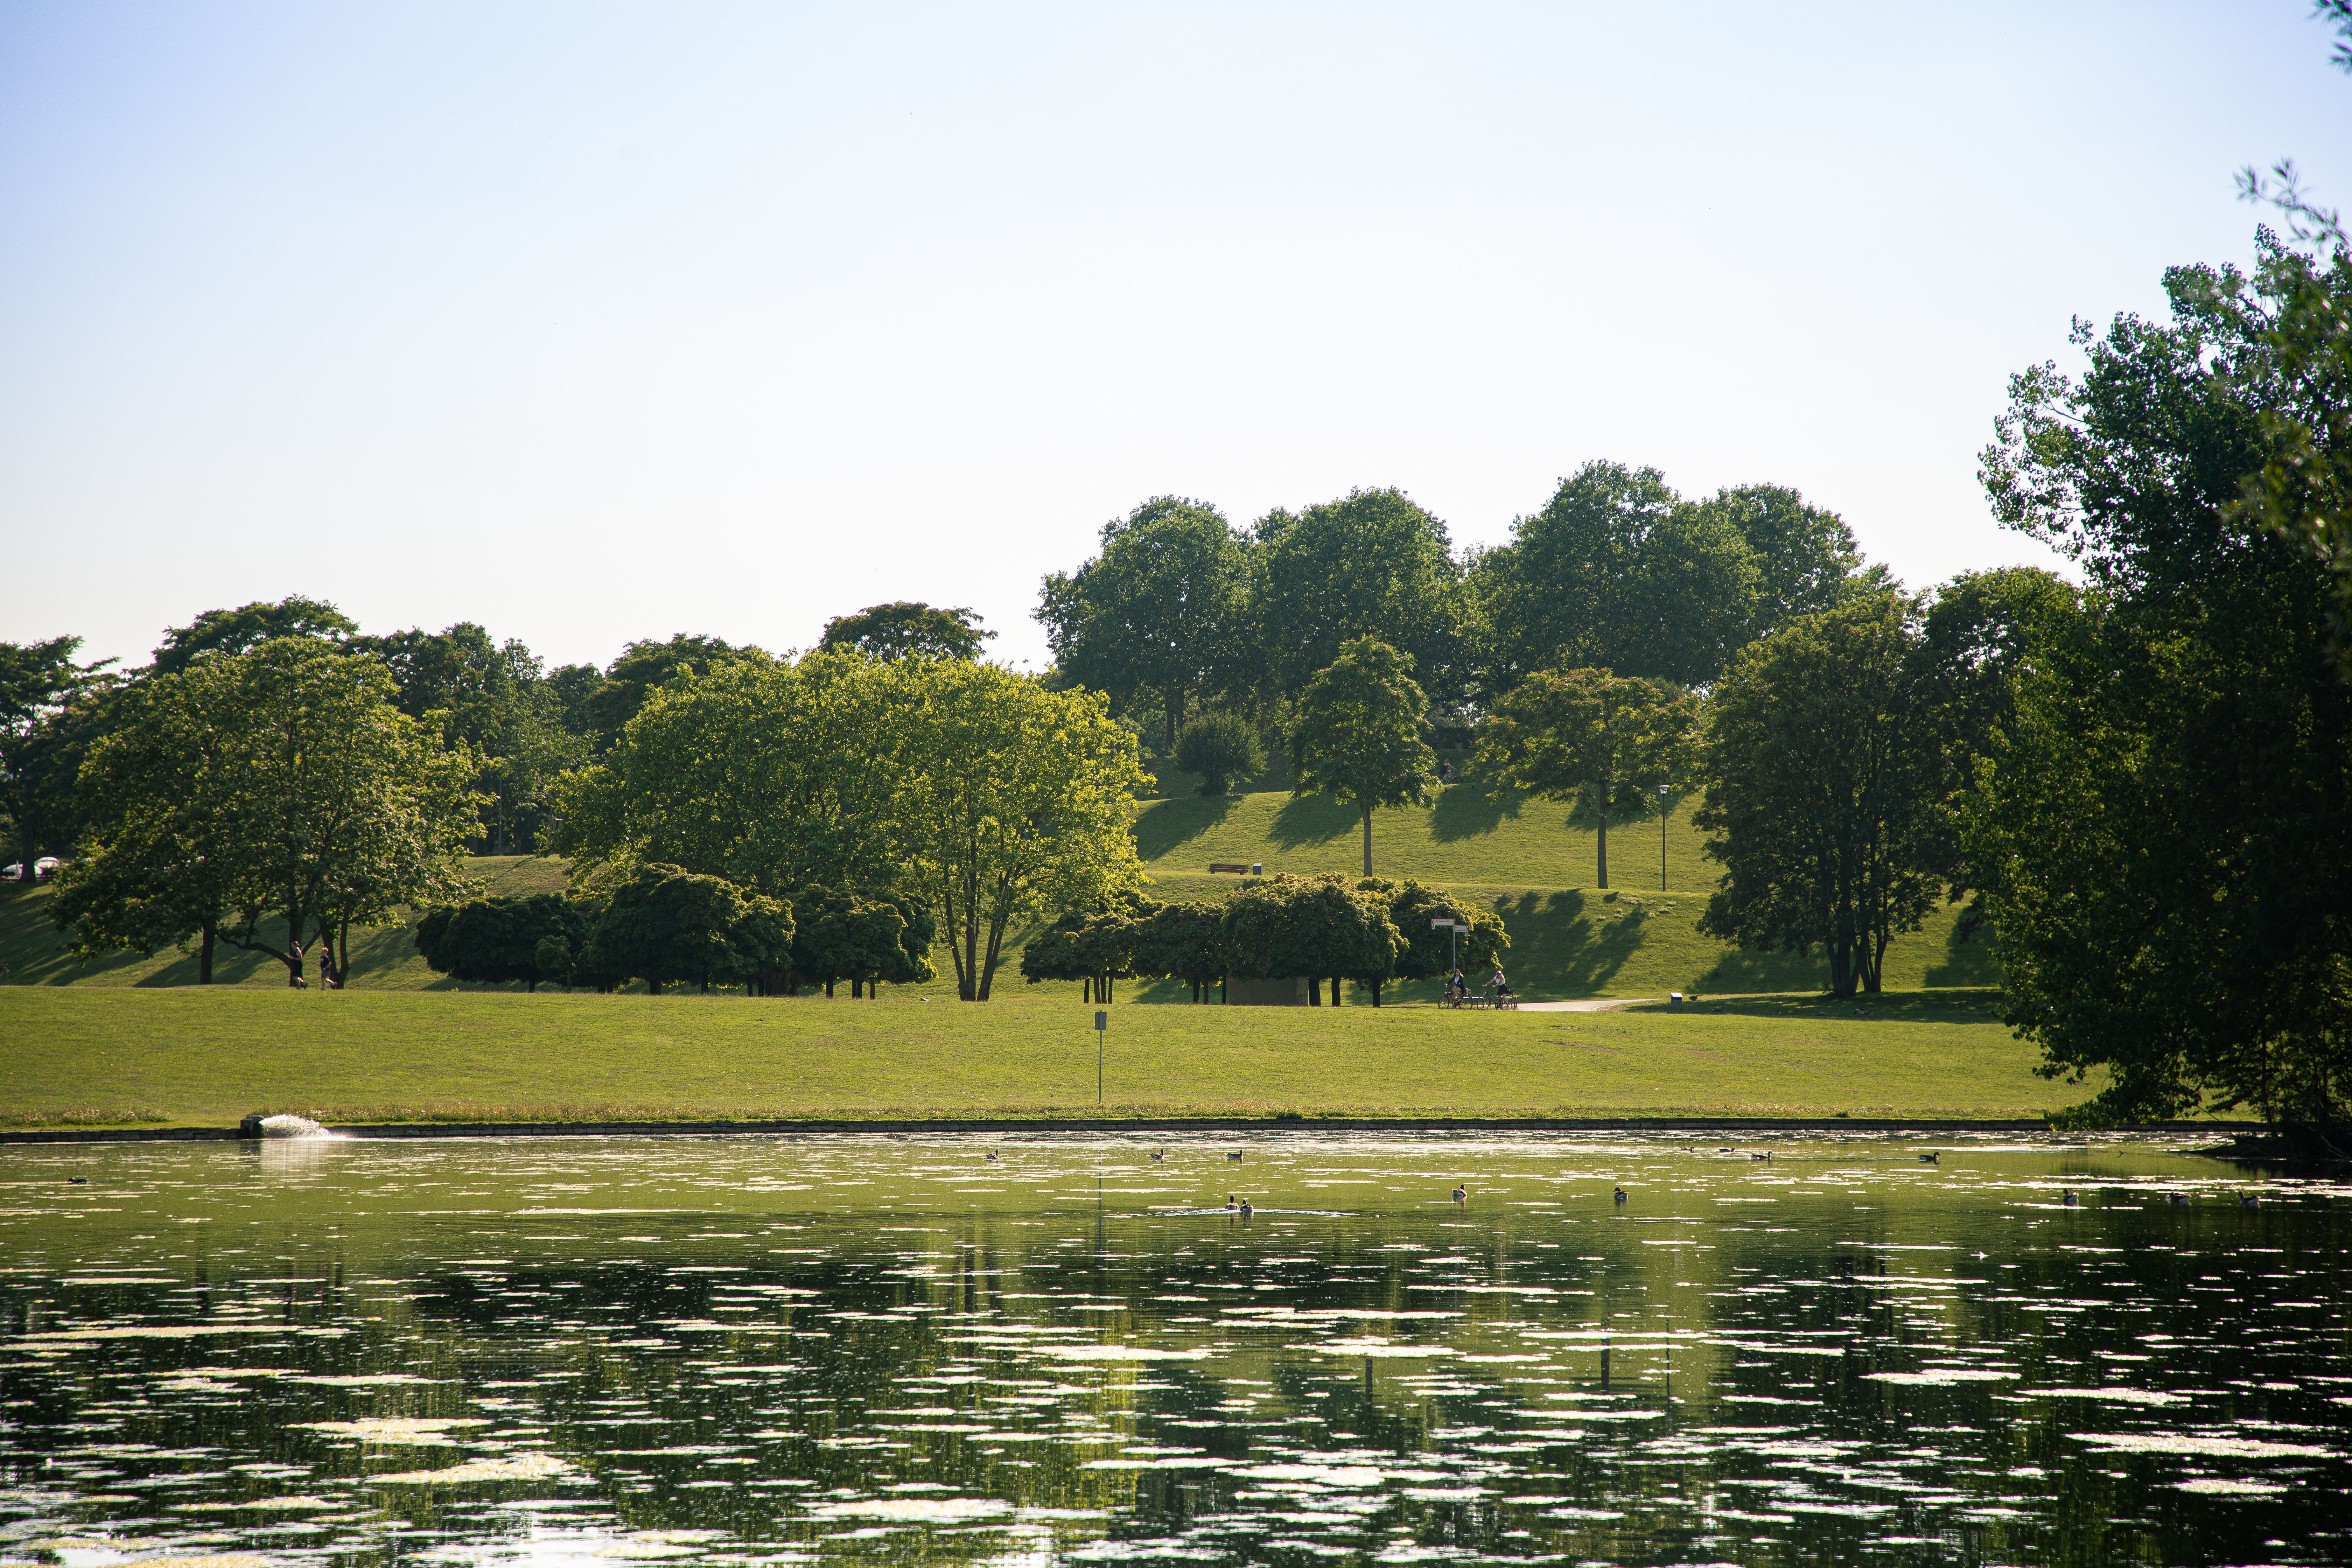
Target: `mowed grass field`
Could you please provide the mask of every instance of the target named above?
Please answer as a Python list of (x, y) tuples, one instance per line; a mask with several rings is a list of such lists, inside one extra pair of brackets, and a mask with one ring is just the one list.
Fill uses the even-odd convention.
[[(1444, 790), (1434, 806), (1380, 812), (1375, 818), (1375, 870), (1448, 888), (1500, 912), (1513, 938), (1507, 966), (1516, 989), (1528, 999), (1654, 996), (1677, 989), (1713, 994), (1819, 990), (1827, 981), (1820, 956), (1740, 952), (1694, 929), (1719, 868), (1705, 859), (1685, 804), (1663, 828), (1668, 888), (1659, 889), (1660, 824), (1654, 819), (1612, 831), (1612, 889), (1597, 888), (1594, 832), (1568, 826), (1563, 805), (1493, 797), (1460, 784)], [(1213, 799), (1182, 795), (1139, 803), (1136, 836), (1158, 899), (1218, 898), (1238, 879), (1207, 872), (1211, 862), (1263, 863), (1269, 872), (1360, 872), (1360, 847), (1356, 814), (1325, 800), (1269, 790)], [(168, 950), (148, 958), (127, 952), (77, 965), (49, 920), (47, 890), (0, 891), (0, 984), (160, 987), (193, 984), (195, 960)], [(1998, 985), (2000, 973), (1990, 941), (1956, 942), (1957, 911), (1947, 907), (1889, 948), (1885, 984), (1896, 990)], [(424, 966), (404, 927), (352, 933), (355, 989), (459, 990)], [(471, 868), (490, 893), (561, 890), (565, 869), (551, 858), (479, 858)], [(283, 968), (268, 958), (222, 950), (215, 964), (218, 984), (282, 988)], [(1017, 974), (1018, 932), (998, 994), (1079, 997), (1077, 985), (1025, 986)], [(1120, 1000), (1173, 1002), (1189, 994), (1171, 982), (1122, 983)], [(1427, 1000), (1433, 986), (1392, 988), (1390, 1002)], [(946, 978), (917, 990), (944, 997), (953, 987)], [(953, 973), (944, 951), (934, 961), (944, 977)]]
[[(1096, 1042), (1087, 1008), (1033, 994), (982, 1005), (921, 1001), (903, 990), (878, 1003), (728, 996), (294, 992), (256, 987), (157, 991), (77, 986), (0, 990), (0, 1123), (18, 1126), (128, 1122), (226, 1126), (247, 1112), (299, 1111), (328, 1121), (659, 1119), (1096, 1114)], [(1491, 1014), (1415, 1008), (1113, 1007), (1106, 1043), (1102, 1114), (1121, 1115), (1764, 1116), (2035, 1117), (2096, 1090), (2036, 1078), (2034, 1051), (1990, 1018), (1987, 994), (1952, 993), (1860, 1007), (1815, 1004), (1746, 1011)]]

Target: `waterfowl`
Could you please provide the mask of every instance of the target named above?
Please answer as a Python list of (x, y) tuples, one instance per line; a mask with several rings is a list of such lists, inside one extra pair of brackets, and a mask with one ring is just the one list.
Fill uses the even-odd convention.
[(1622, 1186), (1619, 1186), (1614, 1189), (1613, 1201), (1618, 1204), (1626, 1203), (1628, 1195)]
[(1243, 1160), (1243, 1153), (1238, 1151), (1229, 1152), (1227, 1157), (1230, 1162), (1238, 1163)]
[(68, 1178), (69, 1184), (89, 1184), (88, 1177), (73, 1176)]
[(1252, 1214), (1255, 1210), (1250, 1201), (1244, 1195), (1240, 1202), (1239, 1212), (1245, 1215)]
[(1772, 1156), (1769, 1152), (1751, 1152), (1751, 1161), (1769, 1162)]
[(1935, 1151), (1919, 1153), (1918, 1157), (1919, 1163), (1933, 1164), (1939, 1163), (1939, 1155)]
[(2173, 1205), (2186, 1205), (2189, 1201), (2187, 1194), (2178, 1193), (2168, 1194), (2168, 1202)]
[(1458, 1184), (1452, 1190), (1452, 1200), (1458, 1203), (1466, 1200), (1467, 1194), (1465, 1185)]
[(997, 1152), (992, 1151), (987, 1155), (985, 1160), (989, 1163), (993, 1163), (997, 1162), (999, 1157)]
[(1735, 1150), (1727, 1146), (1719, 1148), (1715, 1152), (1726, 1153), (1734, 1152)]
[(1227, 1211), (1235, 1211), (1239, 1206), (1233, 1194), (1229, 1194), (1224, 1206)]
[(2063, 1191), (2062, 1199), (2062, 1205), (2066, 1206), (2078, 1206), (2080, 1202), (2079, 1197), (2072, 1189)]
[(2239, 1202), (2242, 1206), (2257, 1206), (2258, 1199), (2254, 1194), (2244, 1194), (2240, 1196)]
[(1163, 1152), (1155, 1151), (1150, 1153), (1151, 1162), (1160, 1162), (1164, 1157)]

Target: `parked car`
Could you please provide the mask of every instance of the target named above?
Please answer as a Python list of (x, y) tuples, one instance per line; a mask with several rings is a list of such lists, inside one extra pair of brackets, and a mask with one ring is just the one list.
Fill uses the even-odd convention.
[[(50, 856), (37, 858), (34, 864), (36, 879), (45, 879), (52, 875), (62, 864), (58, 857)], [(15, 880), (20, 879), (22, 872), (22, 861), (0, 868), (0, 880)]]

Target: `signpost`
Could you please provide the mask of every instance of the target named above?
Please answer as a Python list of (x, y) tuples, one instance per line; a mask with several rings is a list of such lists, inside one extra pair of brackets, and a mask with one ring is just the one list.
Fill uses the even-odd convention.
[(1667, 884), (1666, 856), (1666, 830), (1669, 809), (1669, 784), (1661, 784), (1656, 786), (1660, 802), (1661, 818), (1661, 890), (1665, 890)]
[(1449, 967), (1447, 983), (1450, 987), (1453, 973), (1458, 971), (1458, 942), (1461, 936), (1467, 934), (1469, 926), (1446, 917), (1431, 919), (1431, 929), (1446, 929), (1449, 932)]
[(1094, 1016), (1094, 1027), (1097, 1035), (1097, 1100), (1098, 1107), (1103, 1104), (1103, 1082), (1104, 1042), (1108, 1023), (1107, 1011), (1097, 1010)]

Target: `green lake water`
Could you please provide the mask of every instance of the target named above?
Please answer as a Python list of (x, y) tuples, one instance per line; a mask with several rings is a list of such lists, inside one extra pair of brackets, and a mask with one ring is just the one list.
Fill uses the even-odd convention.
[(1346, 1137), (1273, 1134), (1245, 1138), (332, 1140), (0, 1151), (0, 1564), (488, 1564), (903, 1563), (2245, 1563), (2352, 1562), (2352, 1376), (2345, 1307), (2352, 1186), (2252, 1174), (2162, 1142)]

